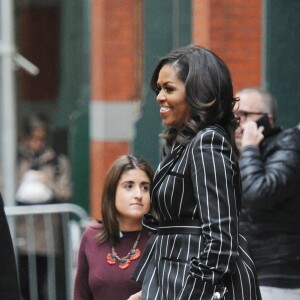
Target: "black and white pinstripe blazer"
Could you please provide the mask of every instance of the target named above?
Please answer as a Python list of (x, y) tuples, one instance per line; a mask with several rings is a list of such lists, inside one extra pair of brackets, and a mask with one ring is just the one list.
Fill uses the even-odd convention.
[[(212, 127), (199, 132), (189, 145), (184, 147), (175, 144), (172, 149), (159, 166), (154, 179), (152, 191), (152, 202), (159, 218), (158, 231), (152, 237), (134, 274), (134, 279), (143, 282), (142, 293), (142, 299), (194, 299), (220, 299), (255, 300), (260, 299), (259, 289), (257, 284), (255, 268), (247, 248), (247, 243), (238, 233), (238, 218), (241, 205), (241, 192), (239, 168), (233, 149), (222, 128)], [(145, 219), (145, 226), (149, 226), (149, 222)]]

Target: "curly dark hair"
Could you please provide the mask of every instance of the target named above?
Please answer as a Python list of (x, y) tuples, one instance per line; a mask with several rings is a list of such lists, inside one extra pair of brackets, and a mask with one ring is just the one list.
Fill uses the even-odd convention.
[(215, 54), (211, 51), (200, 46), (190, 45), (175, 50), (161, 58), (153, 73), (150, 85), (153, 90), (157, 95), (158, 91), (157, 81), (160, 71), (164, 65), (171, 65), (177, 72), (177, 77), (185, 83), (186, 100), (192, 117), (179, 128), (170, 127), (161, 135), (166, 141), (167, 146), (171, 146), (175, 142), (184, 145), (190, 142), (192, 138), (196, 135), (198, 131), (210, 125), (220, 125), (228, 134), (235, 150), (237, 150), (235, 145), (234, 132), (238, 125), (238, 120), (234, 114), (234, 107), (238, 99), (234, 97), (232, 81), (229, 69), (223, 61)]

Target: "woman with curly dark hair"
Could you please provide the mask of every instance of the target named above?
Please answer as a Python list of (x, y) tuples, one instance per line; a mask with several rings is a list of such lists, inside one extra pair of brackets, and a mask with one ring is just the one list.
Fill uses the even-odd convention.
[(147, 214), (143, 220), (144, 225), (154, 231), (145, 252), (134, 273), (134, 278), (142, 283), (142, 291), (133, 295), (128, 299), (230, 299), (261, 299), (257, 283), (255, 267), (249, 253), (245, 239), (239, 235), (238, 226), (241, 203), (241, 184), (234, 137), (234, 132), (238, 124), (233, 109), (238, 99), (234, 98), (231, 76), (226, 64), (214, 53), (201, 47), (192, 45), (175, 50), (160, 60), (152, 76), (151, 87), (155, 91), (163, 123), (167, 127), (162, 136), (166, 141), (165, 156), (159, 166), (153, 181), (151, 200), (159, 220)]

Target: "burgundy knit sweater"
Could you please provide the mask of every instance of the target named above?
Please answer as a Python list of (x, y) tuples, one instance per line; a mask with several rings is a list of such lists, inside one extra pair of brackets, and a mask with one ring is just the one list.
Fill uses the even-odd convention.
[[(83, 234), (79, 250), (77, 272), (75, 281), (74, 296), (74, 300), (125, 300), (131, 295), (139, 291), (141, 288), (140, 284), (131, 279), (133, 271), (137, 264), (138, 260), (131, 261), (129, 267), (123, 270), (118, 267), (118, 264), (113, 265), (109, 265), (106, 260), (107, 253), (111, 253), (111, 246), (107, 242), (99, 244), (95, 239), (95, 235), (101, 230), (101, 224), (92, 224)], [(126, 256), (128, 252), (132, 249), (134, 243), (137, 238), (139, 232), (135, 231), (133, 232), (122, 232), (123, 236), (120, 243), (114, 248), (120, 257)], [(142, 232), (141, 236), (138, 243), (137, 248), (143, 251), (149, 237), (147, 232)]]

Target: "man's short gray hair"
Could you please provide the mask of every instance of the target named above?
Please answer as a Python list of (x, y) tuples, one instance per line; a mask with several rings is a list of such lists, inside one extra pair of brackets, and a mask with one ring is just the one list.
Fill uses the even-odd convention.
[(261, 96), (262, 100), (266, 107), (272, 115), (274, 120), (275, 121), (277, 117), (277, 103), (276, 99), (272, 96), (270, 92), (269, 93), (266, 89), (259, 87), (252, 87), (250, 88), (246, 88), (241, 90), (237, 93), (238, 95), (245, 94), (243, 95), (248, 94), (255, 92), (256, 92)]

